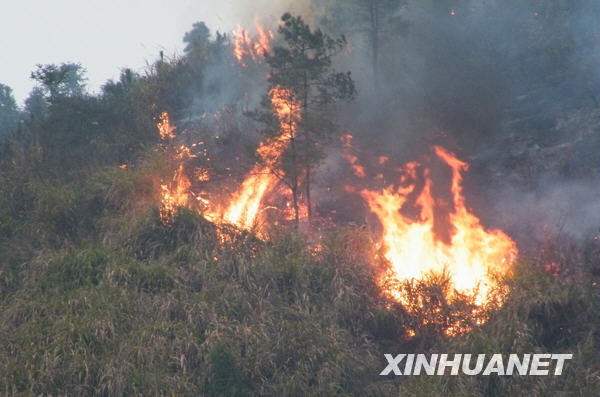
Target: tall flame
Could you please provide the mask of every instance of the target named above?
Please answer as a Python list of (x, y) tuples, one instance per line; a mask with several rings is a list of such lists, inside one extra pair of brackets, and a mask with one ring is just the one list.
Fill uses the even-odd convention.
[(179, 165), (171, 182), (161, 184), (161, 193), (162, 195), (160, 211), (160, 216), (164, 223), (169, 223), (177, 207), (181, 206), (185, 206), (188, 204), (189, 196), (189, 190), (191, 186), (191, 183), (184, 173), (183, 165)]
[[(415, 202), (419, 210), (418, 220), (412, 220), (401, 212), (405, 207), (410, 196), (415, 192), (418, 163), (414, 162), (405, 165), (405, 175), (401, 179), (404, 185), (397, 188), (389, 186), (381, 191), (362, 190), (361, 194), (370, 209), (377, 217), (383, 228), (382, 242), (386, 258), (391, 262), (391, 276), (400, 281), (425, 278), (427, 274), (447, 272), (457, 292), (474, 297), (476, 305), (485, 305), (488, 300), (493, 274), (505, 274), (509, 271), (511, 262), (517, 253), (516, 244), (501, 230), (485, 230), (479, 219), (467, 209), (462, 190), (462, 172), (467, 170), (468, 165), (443, 148), (435, 145), (433, 149), (437, 156), (451, 168), (452, 173), (451, 188), (453, 208), (448, 215), (449, 230), (450, 236), (448, 241), (442, 241), (436, 234), (434, 223), (436, 211), (436, 202), (432, 196), (432, 182), (429, 169), (423, 171), (425, 182)], [(402, 302), (404, 298), (396, 291), (387, 291)]]
[(166, 140), (168, 138), (175, 138), (174, 131), (176, 128), (172, 126), (171, 126), (168, 114), (167, 112), (163, 112), (160, 116), (160, 120), (158, 124), (157, 125), (158, 131), (159, 129), (159, 134), (162, 140)]
[[(184, 163), (191, 158), (195, 157), (187, 146), (182, 145), (177, 147), (173, 147), (174, 151), (173, 157), (177, 164), (177, 168), (171, 180), (161, 183), (161, 196), (160, 217), (164, 223), (169, 223), (177, 207), (188, 205), (191, 183), (189, 179), (185, 174)], [(160, 120), (157, 126), (161, 138), (164, 142), (168, 138), (175, 138), (174, 132), (176, 128), (171, 125), (168, 114), (164, 111), (160, 116)]]
[(249, 230), (254, 228), (259, 221), (261, 205), (266, 194), (274, 189), (280, 180), (272, 171), (276, 162), (288, 146), (295, 133), (297, 121), (300, 115), (300, 108), (289, 90), (274, 87), (270, 92), (271, 103), (274, 111), (277, 115), (280, 123), (280, 135), (262, 142), (257, 149), (257, 154), (262, 160), (256, 164), (227, 204), (221, 208), (208, 210), (205, 215), (209, 219), (214, 221), (219, 220), (235, 225), (239, 228)]
[(233, 54), (242, 66), (246, 67), (245, 58), (249, 58), (256, 62), (260, 60), (264, 55), (270, 51), (270, 43), (274, 36), (272, 31), (264, 29), (259, 23), (257, 18), (255, 18), (255, 28), (257, 32), (257, 37), (255, 38), (250, 37), (248, 31), (240, 26), (233, 32)]

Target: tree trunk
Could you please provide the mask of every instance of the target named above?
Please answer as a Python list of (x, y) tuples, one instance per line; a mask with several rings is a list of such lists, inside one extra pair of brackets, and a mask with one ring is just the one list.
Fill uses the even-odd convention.
[(295, 228), (298, 229), (299, 227), (299, 210), (298, 199), (297, 186), (296, 186), (292, 188), (292, 194), (293, 202), (294, 216), (295, 216), (294, 220), (295, 224)]
[[(310, 148), (306, 147), (305, 156), (307, 162), (306, 165), (306, 193), (307, 215), (307, 222), (309, 227), (310, 227), (312, 211), (311, 209), (310, 180), (311, 177), (310, 172), (310, 164), (308, 164), (309, 159), (308, 152)], [(302, 117), (306, 118), (308, 114), (308, 102), (309, 92), (308, 77), (307, 73), (304, 73), (304, 95), (302, 107), (303, 107), (303, 112)], [(305, 137), (305, 144), (310, 146), (311, 142), (310, 135), (310, 131), (306, 128), (304, 129)]]
[(291, 139), (292, 161), (292, 184), (291, 188), (292, 192), (293, 206), (295, 218), (295, 228), (298, 229), (299, 227), (299, 218), (298, 195), (298, 165), (296, 151), (296, 147), (295, 136), (292, 136)]
[(307, 167), (306, 174), (306, 192), (307, 212), (307, 219), (308, 225), (310, 228), (312, 212), (311, 205), (310, 184), (310, 167)]
[(379, 75), (378, 71), (379, 59), (379, 43), (380, 29), (378, 9), (378, 0), (371, 0), (370, 3), (370, 12), (371, 34), (372, 58), (372, 68), (374, 88), (375, 92), (379, 92)]

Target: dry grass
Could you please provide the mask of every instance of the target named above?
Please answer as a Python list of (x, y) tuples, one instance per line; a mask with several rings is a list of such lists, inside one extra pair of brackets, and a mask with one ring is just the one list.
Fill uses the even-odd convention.
[[(600, 384), (598, 367), (599, 313), (598, 298), (586, 269), (593, 271), (592, 261), (568, 279), (550, 275), (534, 264), (519, 264), (512, 279), (501, 280), (511, 291), (504, 305), (485, 312), (488, 321), (480, 327), (467, 315), (472, 307), (468, 299), (444, 302), (442, 290), (448, 287), (442, 276), (424, 282), (403, 285), (410, 299), (406, 308), (381, 295), (375, 278), (387, 264), (374, 262), (375, 248), (368, 233), (353, 227), (341, 227), (323, 237), (319, 251), (300, 233), (285, 233), (266, 243), (232, 228), (219, 229), (195, 213), (181, 208), (170, 225), (162, 225), (152, 199), (152, 181), (143, 169), (100, 172), (83, 184), (54, 187), (47, 185), (14, 186), (1, 199), (10, 201), (19, 188), (27, 198), (26, 211), (21, 216), (11, 209), (1, 211), (0, 279), (0, 395), (51, 395), (112, 396), (135, 395), (277, 396), (401, 396), (594, 395)], [(464, 352), (571, 352), (575, 356), (562, 377), (421, 377), (397, 379), (377, 376), (385, 364), (382, 353), (429, 351)], [(443, 334), (447, 326), (460, 321), (474, 330), (454, 339)], [(150, 157), (146, 164), (150, 169), (157, 160)], [(416, 331), (415, 338), (408, 337), (408, 329)]]

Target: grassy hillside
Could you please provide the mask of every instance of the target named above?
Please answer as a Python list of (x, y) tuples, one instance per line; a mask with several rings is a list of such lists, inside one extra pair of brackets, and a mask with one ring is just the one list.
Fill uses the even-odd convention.
[[(29, 174), (25, 184), (16, 184), (10, 168), (3, 168), (2, 236), (0, 262), (0, 392), (5, 395), (97, 395), (318, 396), (341, 395), (489, 396), (502, 395), (594, 395), (600, 386), (599, 351), (600, 322), (597, 290), (590, 265), (566, 278), (553, 276), (533, 263), (519, 264), (514, 277), (503, 281), (512, 291), (501, 309), (490, 309), (490, 320), (467, 334), (450, 338), (443, 333), (446, 326), (469, 307), (443, 300), (444, 280), (413, 286), (412, 298), (426, 303), (421, 310), (411, 311), (381, 295), (375, 276), (385, 263), (375, 264), (372, 238), (358, 227), (341, 227), (325, 236), (319, 251), (301, 234), (289, 232), (272, 241), (260, 241), (248, 233), (213, 225), (194, 212), (180, 208), (170, 226), (162, 223), (151, 194), (152, 184), (143, 165), (136, 169), (97, 171), (84, 180), (56, 184)], [(569, 352), (575, 355), (561, 377), (430, 377), (398, 378), (377, 376), (385, 365), (383, 352)], [(11, 209), (18, 205), (25, 207), (20, 213)], [(29, 199), (13, 200), (18, 193)]]
[[(162, 55), (140, 75), (128, 69), (93, 96), (84, 92), (81, 65), (39, 65), (36, 83), (24, 109), (10, 108), (11, 126), (0, 126), (0, 396), (426, 396), (599, 396), (600, 384), (600, 253), (597, 241), (571, 240), (563, 234), (535, 251), (540, 260), (521, 258), (495, 288), (508, 292), (503, 302), (475, 312), (473, 299), (462, 295), (448, 301), (449, 281), (443, 274), (394, 286), (405, 293), (403, 305), (382, 292), (379, 276), (388, 268), (373, 232), (366, 230), (359, 193), (350, 198), (343, 182), (359, 159), (340, 145), (330, 148), (346, 132), (355, 134), (356, 153), (380, 167), (389, 160), (389, 175), (410, 156), (433, 144), (460, 146), (473, 166), (472, 179), (480, 204), (487, 196), (506, 200), (523, 234), (540, 235), (541, 224), (524, 220), (527, 210), (538, 209), (537, 195), (529, 196), (529, 206), (512, 197), (506, 186), (544, 194), (544, 182), (559, 189), (561, 180), (584, 185), (581, 195), (594, 198), (591, 179), (600, 174), (597, 162), (599, 121), (596, 52), (588, 50), (599, 36), (577, 27), (586, 9), (544, 0), (523, 3), (494, 1), (475, 6), (476, 2), (454, 1), (455, 9), (435, 1), (411, 2), (401, 29), (378, 28), (369, 36), (356, 26), (370, 26), (354, 2), (321, 2), (332, 8), (318, 18), (327, 30), (351, 35), (351, 46), (337, 41), (340, 59), (323, 59), (319, 68), (339, 64), (356, 69), (358, 95), (354, 104), (326, 102), (354, 90), (349, 74), (334, 74), (318, 82), (339, 85), (340, 93), (320, 91), (322, 102), (310, 102), (322, 112), (295, 122), (290, 115), (287, 127), (306, 133), (298, 157), (279, 153), (268, 161), (255, 154), (260, 141), (274, 138), (282, 127), (266, 97), (268, 68), (260, 56), (241, 64), (234, 56), (232, 38), (223, 34), (212, 36), (204, 24), (194, 24), (183, 56), (171, 59)], [(199, 170), (209, 167), (218, 188), (247, 174), (260, 160), (279, 182), (289, 173), (296, 187), (308, 193), (308, 175), (328, 210), (337, 210), (336, 226), (315, 235), (285, 227), (266, 237), (204, 219), (202, 212), (178, 207), (169, 223), (160, 218), (160, 181), (172, 179), (178, 145), (199, 145), (207, 151), (186, 159)], [(386, 365), (384, 353), (549, 353), (573, 353), (562, 376), (378, 376)], [(283, 85), (285, 76), (297, 82), (307, 58), (293, 63), (280, 48), (271, 68), (294, 65), (275, 82)], [(162, 142), (155, 126), (162, 111), (170, 114), (179, 135)], [(399, 23), (399, 2), (374, 2), (392, 9), (381, 11), (386, 25)], [(369, 59), (382, 33), (380, 61)], [(56, 80), (60, 69), (78, 72), (70, 79)], [(368, 175), (355, 190), (373, 188)], [(581, 220), (597, 206), (586, 203)], [(435, 198), (449, 209), (447, 197)], [(317, 164), (331, 172), (323, 177)], [(347, 15), (362, 18), (357, 25)]]

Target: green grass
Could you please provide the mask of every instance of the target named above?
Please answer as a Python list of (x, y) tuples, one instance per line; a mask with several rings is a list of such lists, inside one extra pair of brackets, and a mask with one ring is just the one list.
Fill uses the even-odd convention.
[[(513, 276), (500, 282), (511, 290), (504, 305), (486, 311), (487, 322), (479, 327), (467, 314), (472, 308), (468, 299), (445, 302), (440, 291), (448, 287), (443, 277), (403, 286), (410, 295), (406, 308), (382, 295), (375, 279), (386, 263), (374, 261), (376, 249), (368, 233), (350, 226), (323, 235), (319, 251), (301, 233), (289, 232), (265, 243), (246, 233), (229, 228), (219, 229), (194, 212), (180, 208), (170, 225), (162, 224), (151, 194), (152, 184), (143, 169), (134, 170), (100, 171), (82, 185), (31, 184), (29, 188), (37, 192), (22, 214), (9, 210), (0, 211), (3, 220), (0, 255), (0, 395), (49, 395), (114, 396), (137, 395), (275, 396), (480, 396), (525, 395), (594, 396), (600, 386), (599, 319), (598, 291), (587, 265), (568, 277), (554, 277), (531, 263), (518, 263)], [(562, 377), (378, 377), (385, 364), (383, 353), (416, 352), (527, 353), (533, 352), (574, 353)], [(445, 327), (458, 321), (473, 328), (471, 332), (455, 337), (444, 335)]]

